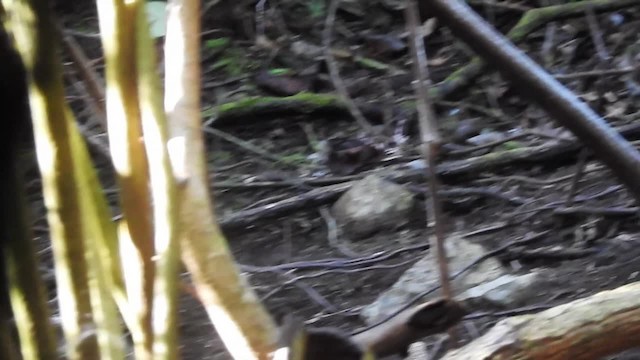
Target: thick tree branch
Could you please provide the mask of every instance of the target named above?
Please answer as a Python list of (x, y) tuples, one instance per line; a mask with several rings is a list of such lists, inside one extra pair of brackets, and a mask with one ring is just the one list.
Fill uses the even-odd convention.
[(516, 87), (525, 95), (529, 96), (560, 123), (573, 132), (583, 143), (588, 144), (596, 156), (605, 163), (634, 196), (636, 200), (640, 200), (640, 153), (582, 101), (545, 71), (461, 1), (439, 0), (428, 1), (430, 11), (475, 51), (499, 71)]

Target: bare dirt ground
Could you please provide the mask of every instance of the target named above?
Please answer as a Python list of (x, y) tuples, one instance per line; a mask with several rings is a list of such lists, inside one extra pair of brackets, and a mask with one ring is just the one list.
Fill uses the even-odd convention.
[[(337, 326), (350, 332), (364, 325), (358, 314), (360, 308), (370, 303), (428, 250), (400, 251), (394, 256), (365, 268), (302, 268), (315, 260), (345, 257), (330, 244), (331, 220), (320, 213), (336, 199), (309, 202), (271, 217), (263, 206), (372, 173), (399, 174), (419, 159), (411, 83), (412, 77), (402, 12), (393, 9), (393, 1), (350, 1), (338, 10), (333, 29), (334, 60), (355, 104), (372, 110), (367, 118), (384, 131), (381, 139), (368, 136), (345, 109), (305, 114), (289, 108), (255, 114), (217, 125), (224, 116), (216, 106), (251, 96), (281, 96), (298, 92), (335, 93), (322, 53), (314, 53), (322, 44), (328, 4), (321, 0), (266, 2), (265, 12), (255, 11), (254, 3), (225, 1), (208, 8), (203, 16), (203, 120), (215, 119), (205, 133), (209, 149), (212, 188), (219, 217), (223, 222), (253, 209), (261, 215), (247, 225), (224, 227), (233, 252), (261, 299), (277, 320), (292, 312), (316, 326)], [(444, 166), (464, 159), (478, 165), (474, 170), (442, 174), (443, 190), (459, 190), (444, 198), (448, 231), (469, 233), (469, 239), (491, 250), (533, 234), (553, 230), (537, 242), (503, 252), (498, 258), (515, 273), (525, 273), (537, 268), (551, 269), (554, 279), (527, 301), (526, 306), (551, 306), (639, 280), (640, 227), (632, 198), (599, 160), (587, 153), (583, 168), (572, 135), (491, 70), (486, 70), (474, 81), (437, 100), (436, 107), (445, 143), (440, 162)], [(601, 114), (613, 126), (633, 125), (640, 121), (637, 97), (639, 86), (628, 68), (637, 65), (640, 6), (544, 22), (517, 45)], [(184, 294), (180, 310), (181, 351), (184, 359), (229, 359), (198, 302)], [(362, 256), (428, 243), (431, 230), (426, 230), (423, 204), (407, 222), (360, 240), (338, 239)], [(470, 61), (472, 53), (435, 21), (423, 24), (432, 82), (437, 84)], [(103, 71), (99, 38), (88, 35), (97, 31), (97, 19), (91, 2), (58, 8), (65, 28), (70, 30), (91, 60), (95, 70)], [(529, 9), (543, 6), (544, 1), (471, 2), (477, 11), (506, 34)], [(73, 66), (65, 64), (69, 100), (89, 136), (104, 140), (103, 133), (93, 124)], [(51, 256), (47, 249), (47, 229), (35, 172), (31, 186), (36, 231), (45, 268), (50, 268)], [(551, 156), (533, 155), (492, 165), (483, 163), (481, 156), (515, 149), (555, 147), (560, 149)], [(502, 317), (488, 316), (458, 325), (461, 342), (467, 342), (484, 332)], [(115, 205), (118, 196), (109, 164), (96, 155), (98, 169)], [(419, 175), (392, 180), (412, 189), (422, 205), (427, 182)], [(337, 152), (340, 145), (358, 154), (355, 159), (338, 157), (327, 163), (323, 142), (329, 140), (328, 152)], [(372, 144), (383, 153), (371, 157), (365, 150)], [(561, 212), (573, 205), (582, 207), (569, 214)]]

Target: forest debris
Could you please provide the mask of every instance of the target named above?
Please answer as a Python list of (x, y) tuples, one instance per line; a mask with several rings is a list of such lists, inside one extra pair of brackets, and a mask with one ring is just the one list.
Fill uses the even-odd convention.
[(573, 207), (563, 207), (554, 210), (553, 214), (557, 216), (593, 215), (597, 215), (609, 217), (622, 217), (637, 216), (640, 212), (640, 207), (601, 207), (579, 206), (575, 206)]
[[(551, 160), (558, 161), (574, 155), (581, 146), (577, 141), (573, 140), (524, 148), (508, 150), (470, 158), (442, 163), (437, 168), (438, 175), (444, 177), (458, 177), (498, 169), (502, 167), (521, 163), (542, 162)], [(336, 200), (353, 185), (348, 182), (312, 190), (307, 193), (267, 205), (235, 213), (225, 217), (221, 220), (220, 225), (226, 230), (233, 228), (251, 227), (259, 220), (281, 216), (310, 207), (330, 204)], [(424, 169), (420, 168), (395, 169), (383, 169), (377, 173), (392, 181), (406, 181), (414, 179), (422, 179), (424, 175)], [(640, 134), (640, 124), (632, 124), (617, 129), (623, 136), (634, 137)], [(586, 198), (580, 201), (590, 200)]]
[(350, 182), (345, 184), (339, 184), (318, 189), (277, 202), (235, 213), (225, 217), (220, 222), (221, 227), (225, 230), (237, 229), (242, 228), (246, 229), (255, 226), (257, 221), (263, 219), (281, 216), (306, 208), (311, 208), (330, 203), (338, 199), (351, 186)]
[(311, 327), (305, 328), (301, 321), (289, 318), (285, 319), (281, 332), (281, 346), (288, 347), (292, 355), (289, 359), (320, 360), (330, 359), (345, 360), (358, 360), (373, 359), (373, 354), (380, 357), (400, 353), (406, 353), (409, 346), (417, 340), (423, 337), (443, 332), (460, 321), (468, 312), (461, 304), (454, 301), (443, 299), (439, 299), (421, 304), (405, 311), (384, 323), (352, 336), (337, 328), (331, 327), (315, 328)]
[(538, 260), (543, 259), (559, 261), (564, 260), (572, 260), (586, 257), (598, 253), (598, 251), (594, 249), (566, 248), (559, 246), (549, 246), (535, 249), (519, 250), (508, 250), (506, 256), (508, 259), (531, 260)]
[(462, 304), (453, 300), (439, 298), (413, 307), (400, 313), (384, 323), (375, 326), (353, 336), (352, 341), (367, 349), (371, 349), (377, 356), (385, 356), (399, 353), (406, 354), (410, 344), (421, 338), (446, 331), (452, 326), (458, 323), (469, 312)]
[[(616, 10), (637, 5), (637, 0), (584, 0), (586, 1), (575, 2), (531, 9), (527, 10), (520, 19), (520, 20), (506, 35), (512, 42), (517, 43), (522, 41), (531, 33), (537, 29), (553, 21), (563, 19), (574, 17), (584, 16), (585, 9), (590, 9), (596, 13)], [(433, 92), (440, 98), (444, 98), (458, 91), (472, 83), (474, 79), (482, 75), (486, 65), (479, 57), (475, 57), (466, 65), (460, 68), (450, 75), (438, 85), (437, 91)]]
[(606, 122), (574, 94), (543, 70), (540, 66), (509, 42), (476, 13), (463, 3), (440, 0), (434, 0), (430, 7), (434, 15), (451, 29), (453, 33), (464, 41), (473, 49), (499, 69), (502, 74), (509, 79), (510, 83), (526, 94), (558, 122), (570, 130), (584, 143), (589, 144), (589, 149), (610, 168), (613, 174), (625, 185), (636, 201), (640, 201), (640, 153)]
[(331, 80), (335, 89), (339, 95), (342, 103), (345, 105), (351, 115), (359, 126), (369, 135), (374, 135), (375, 131), (370, 122), (365, 117), (361, 110), (354, 102), (348, 93), (346, 86), (340, 75), (338, 64), (336, 62), (331, 49), (332, 36), (336, 12), (340, 1), (332, 1), (329, 6), (322, 35), (323, 40), (324, 60), (327, 66)]

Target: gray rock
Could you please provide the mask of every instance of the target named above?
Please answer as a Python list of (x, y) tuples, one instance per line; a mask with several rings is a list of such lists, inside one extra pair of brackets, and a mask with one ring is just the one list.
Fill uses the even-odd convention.
[(425, 170), (429, 167), (428, 166), (425, 160), (421, 159), (417, 159), (419, 160), (415, 160), (411, 161), (406, 165), (409, 169), (414, 170)]
[(532, 273), (521, 275), (516, 275), (506, 274), (494, 280), (469, 289), (459, 296), (459, 299), (466, 303), (480, 306), (485, 304), (507, 308), (521, 305), (527, 299), (533, 295), (532, 292), (535, 291), (535, 286), (540, 280), (541, 276), (540, 272), (532, 272)]
[(469, 143), (478, 146), (487, 144), (502, 140), (505, 137), (503, 133), (492, 131), (486, 131), (488, 132), (483, 132), (478, 135), (468, 138), (467, 141)]
[[(373, 323), (386, 317), (405, 305), (414, 297), (439, 284), (439, 276), (438, 263), (434, 252), (430, 252), (427, 256), (420, 260), (404, 273), (398, 281), (388, 290), (381, 295), (375, 302), (364, 308), (361, 314), (367, 323)], [(469, 242), (456, 233), (448, 236), (445, 243), (450, 273), (454, 274), (484, 254), (485, 250), (482, 246)], [(489, 258), (469, 270), (452, 282), (454, 294), (460, 294), (468, 289), (493, 280), (505, 274), (505, 270), (495, 258)], [(426, 301), (439, 297), (441, 292), (435, 291), (421, 300)]]
[(406, 222), (414, 204), (413, 194), (399, 185), (386, 181), (375, 175), (370, 175), (355, 184), (334, 204), (332, 211), (338, 223), (347, 234), (354, 239), (367, 235), (384, 228), (390, 228)]

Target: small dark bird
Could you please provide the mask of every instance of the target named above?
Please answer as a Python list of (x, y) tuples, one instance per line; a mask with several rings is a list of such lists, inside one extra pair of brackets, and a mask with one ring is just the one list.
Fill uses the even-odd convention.
[(371, 165), (383, 155), (383, 150), (371, 141), (366, 139), (348, 138), (335, 138), (327, 140), (326, 157), (325, 162), (331, 171), (337, 175), (350, 175)]

